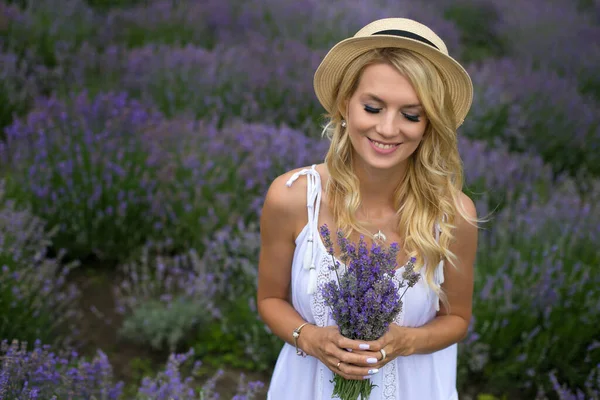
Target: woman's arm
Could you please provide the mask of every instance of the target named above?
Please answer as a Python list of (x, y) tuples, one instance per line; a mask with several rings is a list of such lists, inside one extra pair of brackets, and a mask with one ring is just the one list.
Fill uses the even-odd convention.
[[(430, 353), (440, 350), (464, 339), (467, 334), (472, 314), (472, 301), (474, 281), (474, 265), (476, 254), (478, 238), (478, 228), (467, 221), (458, 214), (455, 235), (455, 240), (450, 246), (450, 250), (457, 256), (456, 269), (447, 261), (444, 270), (444, 281), (442, 288), (447, 296), (449, 310), (442, 303), (435, 319), (422, 327), (416, 329), (416, 338), (414, 346), (414, 353)], [(472, 200), (462, 192), (461, 198), (464, 209), (471, 218), (477, 218), (476, 208)]]
[[(273, 333), (288, 343), (293, 344), (292, 331), (305, 322), (290, 303), (289, 299), (291, 291), (291, 269), (295, 244), (295, 232), (300, 216), (298, 211), (303, 209), (306, 220), (306, 194), (301, 192), (306, 189), (306, 182), (300, 179), (288, 188), (285, 183), (293, 171), (275, 179), (268, 191), (263, 206), (260, 223), (261, 248), (259, 257), (257, 303), (258, 311), (261, 317)], [(299, 340), (299, 344), (304, 341), (301, 333)], [(302, 333), (307, 332), (303, 329)]]

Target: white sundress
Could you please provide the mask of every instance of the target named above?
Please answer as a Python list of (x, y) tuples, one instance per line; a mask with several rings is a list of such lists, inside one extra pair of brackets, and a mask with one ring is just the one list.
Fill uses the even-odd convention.
[[(327, 252), (318, 232), (319, 209), (321, 198), (321, 178), (314, 165), (294, 174), (286, 184), (290, 187), (302, 174), (307, 177), (307, 196), (308, 222), (296, 239), (296, 247), (293, 258), (291, 275), (292, 305), (306, 321), (321, 327), (335, 325), (328, 308), (316, 287), (334, 278), (328, 267), (331, 263), (331, 257)], [(383, 367), (370, 379), (376, 386), (371, 393), (370, 400), (458, 400), (456, 387), (457, 345), (455, 344), (431, 354), (418, 354), (394, 359)], [(267, 396), (267, 400), (323, 400), (332, 398), (333, 384), (333, 372), (313, 356), (302, 357), (297, 355), (294, 347), (286, 342), (279, 355), (271, 380)], [(423, 278), (418, 283), (407, 291), (403, 299), (404, 304), (403, 309), (394, 322), (400, 326), (417, 327), (424, 325), (434, 318), (439, 307), (439, 299)], [(437, 285), (443, 283), (443, 261), (436, 268), (435, 279)], [(436, 239), (439, 239), (439, 227), (436, 226)]]

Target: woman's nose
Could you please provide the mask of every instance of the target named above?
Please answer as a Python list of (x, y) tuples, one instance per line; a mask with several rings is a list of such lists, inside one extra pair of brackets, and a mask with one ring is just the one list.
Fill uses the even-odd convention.
[(381, 135), (387, 137), (392, 137), (397, 135), (398, 131), (397, 122), (394, 116), (388, 113), (382, 117), (376, 127), (376, 132)]

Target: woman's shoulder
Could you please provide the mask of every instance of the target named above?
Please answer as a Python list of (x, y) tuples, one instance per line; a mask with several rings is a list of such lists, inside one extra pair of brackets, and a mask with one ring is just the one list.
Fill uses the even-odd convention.
[[(299, 175), (296, 179), (292, 179), (295, 175), (303, 170), (312, 168), (310, 165), (304, 167), (296, 168), (288, 171), (276, 177), (271, 183), (266, 195), (264, 204), (263, 213), (265, 210), (274, 218), (276, 217), (290, 221), (298, 222), (306, 219), (307, 195), (307, 179), (305, 175)], [(317, 168), (318, 173), (320, 169), (318, 165)]]
[(470, 218), (477, 219), (477, 213), (476, 206), (474, 202), (464, 191), (460, 191), (458, 200), (460, 201), (459, 207), (461, 207), (463, 212)]

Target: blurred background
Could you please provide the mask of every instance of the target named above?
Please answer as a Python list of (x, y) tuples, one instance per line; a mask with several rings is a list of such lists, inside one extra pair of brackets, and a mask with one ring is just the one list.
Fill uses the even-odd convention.
[(600, 399), (600, 137), (598, 109), (600, 102), (600, 2), (596, 0), (431, 0), (425, 1), (385, 0), (0, 0), (0, 341), (0, 398), (15, 399), (216, 399), (263, 399), (282, 342), (269, 332), (256, 314), (255, 295), (259, 242), (258, 217), (268, 185), (279, 173), (322, 161), (329, 142), (320, 138), (323, 111), (313, 92), (311, 77), (328, 48), (374, 19), (395, 16), (413, 18), (429, 26), (445, 40), (451, 55), (465, 65), (475, 84), (474, 104), (459, 134), (466, 179), (465, 191), (475, 200), (480, 215), (494, 215), (479, 235), (473, 317), (468, 338), (459, 345), (459, 390), (463, 399)]

